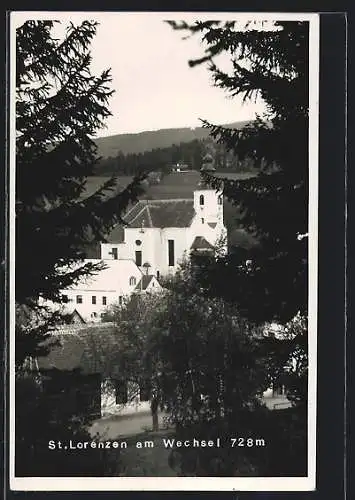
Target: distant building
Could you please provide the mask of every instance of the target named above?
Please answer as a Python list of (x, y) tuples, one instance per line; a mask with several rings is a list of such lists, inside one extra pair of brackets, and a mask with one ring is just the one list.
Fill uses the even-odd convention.
[(187, 164), (182, 162), (178, 162), (172, 166), (172, 171), (175, 172), (187, 172), (191, 171), (190, 166)]
[[(123, 304), (126, 297), (128, 297), (133, 293), (145, 293), (158, 292), (163, 289), (155, 276), (143, 272), (145, 268), (140, 269), (133, 260), (111, 260), (104, 261), (106, 269), (90, 276), (84, 278), (77, 284), (63, 291), (64, 303), (60, 306), (56, 306), (47, 302), (47, 305), (52, 305), (54, 309), (60, 307), (63, 312), (68, 314), (74, 319), (71, 321), (76, 323), (83, 322), (88, 323), (101, 321), (102, 316), (109, 307), (116, 304)], [(87, 259), (82, 263), (98, 263), (103, 262), (99, 259)]]

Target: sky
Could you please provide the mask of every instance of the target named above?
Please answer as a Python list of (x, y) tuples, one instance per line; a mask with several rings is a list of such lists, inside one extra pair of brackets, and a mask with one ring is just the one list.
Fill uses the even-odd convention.
[(98, 29), (97, 37), (92, 46), (93, 61), (98, 65), (112, 68), (113, 87), (116, 91), (111, 101), (111, 109), (113, 116), (108, 121), (107, 134), (179, 127), (195, 127), (201, 125), (199, 117), (215, 123), (227, 123), (248, 120), (254, 117), (256, 111), (260, 111), (260, 106), (242, 106), (240, 100), (228, 98), (224, 91), (213, 86), (211, 75), (205, 65), (192, 68), (188, 67), (188, 59), (203, 55), (203, 49), (198, 38), (183, 40), (183, 34), (174, 30), (161, 19), (135, 16), (128, 19), (124, 16), (116, 15), (105, 19)]
[[(204, 49), (198, 36), (183, 40), (184, 33), (172, 29), (163, 19), (169, 18), (194, 20), (203, 18), (203, 15), (179, 13), (178, 17), (167, 13), (125, 13), (121, 12), (105, 13), (70, 12), (52, 13), (23, 12), (16, 14), (16, 25), (21, 24), (25, 19), (42, 18), (61, 19), (64, 26), (69, 20), (78, 23), (85, 19), (94, 19), (100, 23), (91, 46), (93, 60), (92, 69), (94, 74), (111, 67), (112, 82), (111, 87), (116, 91), (110, 100), (109, 107), (112, 114), (106, 121), (107, 128), (100, 131), (97, 136), (105, 136), (124, 133), (133, 133), (164, 128), (187, 127), (196, 127), (201, 125), (200, 119), (205, 119), (216, 124), (221, 124), (254, 119), (256, 113), (261, 113), (264, 107), (262, 102), (243, 104), (240, 97), (231, 98), (221, 89), (213, 86), (211, 75), (205, 64), (192, 68), (188, 67), (188, 59), (201, 57)], [(229, 14), (229, 18), (236, 17), (236, 14)], [(245, 13), (245, 20), (250, 19)]]

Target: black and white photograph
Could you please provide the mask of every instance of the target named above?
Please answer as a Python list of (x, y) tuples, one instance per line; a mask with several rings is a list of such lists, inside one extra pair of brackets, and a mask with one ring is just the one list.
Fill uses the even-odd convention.
[(101, 490), (312, 491), (316, 486), (317, 304), (319, 15), (310, 13), (162, 12), (17, 12), (10, 15), (10, 277), (10, 487), (16, 491)]

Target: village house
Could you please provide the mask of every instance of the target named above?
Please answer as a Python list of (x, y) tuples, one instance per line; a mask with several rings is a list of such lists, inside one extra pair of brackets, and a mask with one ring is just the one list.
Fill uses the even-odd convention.
[[(111, 322), (104, 322), (97, 324), (86, 324), (79, 320), (72, 324), (58, 326), (52, 333), (50, 340), (53, 344), (47, 356), (39, 357), (31, 364), (32, 368), (40, 374), (42, 383), (50, 385), (50, 392), (54, 407), (67, 406), (68, 398), (72, 401), (72, 408), (76, 411), (97, 418), (113, 415), (131, 415), (150, 411), (150, 391), (143, 379), (138, 385), (137, 381), (123, 380), (118, 371), (115, 354), (118, 348), (117, 341), (117, 326)], [(76, 312), (74, 317), (79, 318)]]
[[(120, 260), (104, 260), (105, 268), (96, 274), (82, 279), (78, 284), (71, 287), (63, 292), (65, 303), (64, 308), (65, 312), (71, 312), (76, 310), (86, 322), (95, 322), (100, 321), (102, 316), (109, 307), (116, 304), (122, 305), (125, 298), (135, 293), (142, 293), (157, 292), (163, 289), (154, 275), (148, 273), (149, 269), (143, 273), (144, 268), (139, 268), (133, 260), (125, 259)], [(83, 263), (97, 263), (102, 262), (100, 259), (86, 259)]]
[[(131, 416), (137, 414), (150, 412), (150, 389), (146, 380), (139, 380), (139, 373), (134, 381), (123, 379), (116, 361), (116, 355), (119, 348), (117, 341), (117, 325), (111, 322), (95, 324), (86, 324), (81, 321), (79, 316), (75, 314), (77, 320), (74, 324), (58, 326), (51, 336), (50, 342), (56, 341), (47, 356), (37, 358), (31, 368), (38, 371), (44, 384), (50, 384), (50, 391), (53, 402), (54, 408), (66, 408), (70, 403), (74, 411), (97, 418), (119, 415)], [(265, 391), (262, 398), (263, 402), (270, 410), (287, 408), (290, 404), (285, 394), (272, 389)]]

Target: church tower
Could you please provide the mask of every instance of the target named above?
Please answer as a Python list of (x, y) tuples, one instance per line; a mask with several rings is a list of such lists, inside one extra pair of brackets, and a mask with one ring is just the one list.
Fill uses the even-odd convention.
[(219, 222), (223, 223), (223, 195), (221, 191), (216, 191), (215, 189), (211, 189), (204, 186), (194, 191), (194, 209), (198, 218), (200, 219), (202, 223), (212, 223)]

